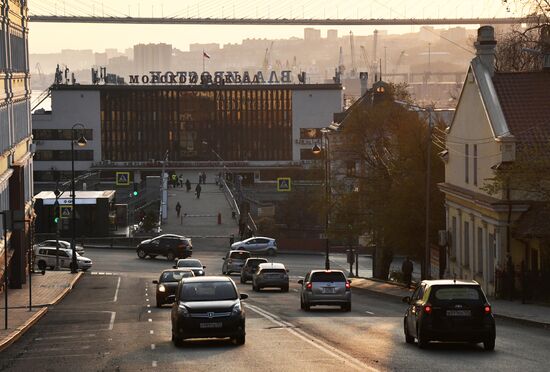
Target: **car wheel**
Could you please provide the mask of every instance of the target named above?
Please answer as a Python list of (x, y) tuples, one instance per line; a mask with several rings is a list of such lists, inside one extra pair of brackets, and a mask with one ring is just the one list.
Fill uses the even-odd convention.
[(152, 259), (155, 259), (157, 255), (150, 255), (148, 256)]
[(259, 287), (253, 284), (253, 291), (258, 292), (259, 292)]
[(269, 248), (267, 251), (268, 256), (274, 256), (275, 254), (275, 250), (273, 248)]
[(304, 298), (300, 297), (300, 307), (303, 311), (305, 309), (304, 302), (303, 303), (303, 299)]
[(240, 346), (245, 344), (245, 342), (246, 338), (244, 333), (236, 337), (235, 338), (234, 340), (236, 345)]
[(310, 311), (311, 307), (309, 304), (310, 303), (304, 302), (304, 308), (302, 308), (306, 311)]
[(162, 302), (158, 301), (156, 303), (156, 307), (159, 308), (161, 308), (163, 304)]
[(420, 328), (417, 328), (417, 342), (420, 349), (424, 349), (428, 347), (429, 341), (422, 333), (423, 333)]
[(145, 259), (146, 255), (146, 252), (142, 249), (138, 249), (137, 254), (140, 259)]
[(351, 302), (345, 304), (341, 306), (342, 310), (346, 312), (350, 312), (351, 310)]
[(49, 266), (50, 271), (51, 270), (54, 270), (55, 266)]
[(495, 348), (495, 338), (490, 338), (483, 341), (484, 349), (487, 351), (493, 351)]
[(170, 261), (174, 261), (175, 259), (175, 255), (173, 251), (168, 251), (167, 255), (166, 256), (167, 260)]
[(281, 287), (281, 291), (283, 292), (287, 292), (289, 291), (289, 287), (288, 285), (286, 286)]
[(180, 347), (183, 346), (183, 339), (179, 337), (177, 337), (173, 332), (172, 335), (172, 341), (176, 347)]
[(414, 343), (414, 337), (410, 336), (408, 330), (406, 319), (404, 321), (404, 331), (405, 339), (406, 343), (410, 344)]
[(45, 271), (47, 267), (46, 262), (42, 260), (41, 260), (39, 261), (38, 261), (37, 265), (39, 270), (41, 271)]

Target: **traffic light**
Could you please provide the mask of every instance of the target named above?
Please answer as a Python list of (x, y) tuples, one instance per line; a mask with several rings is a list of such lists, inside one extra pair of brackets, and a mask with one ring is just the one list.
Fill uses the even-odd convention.
[(133, 191), (132, 195), (135, 197), (138, 196), (139, 192), (138, 191), (138, 183), (134, 182), (133, 185)]
[(59, 223), (60, 219), (60, 211), (59, 202), (56, 200), (54, 204), (54, 223), (57, 225)]

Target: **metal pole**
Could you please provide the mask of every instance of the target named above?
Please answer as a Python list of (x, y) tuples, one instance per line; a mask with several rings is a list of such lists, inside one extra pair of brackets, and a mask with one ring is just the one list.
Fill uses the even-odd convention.
[(9, 211), (3, 211), (2, 214), (3, 223), (4, 243), (4, 286), (5, 308), (4, 310), (5, 314), (5, 329), (8, 329), (8, 268), (7, 264), (8, 260), (7, 250), (8, 252), (7, 229), (7, 219), (6, 214)]
[(29, 224), (29, 241), (28, 260), (28, 264), (29, 286), (29, 312), (33, 311), (32, 310), (32, 259), (33, 241), (34, 237), (33, 232), (33, 222), (32, 220), (28, 220)]
[(326, 136), (326, 132), (321, 132), (324, 140), (325, 176), (325, 199), (326, 203), (325, 220), (325, 269), (330, 271), (329, 248), (329, 240), (328, 236), (329, 222), (329, 216), (330, 200), (329, 191), (330, 193), (329, 185), (328, 162), (328, 141)]
[(429, 116), (428, 125), (427, 161), (426, 182), (426, 196), (425, 237), (425, 271), (424, 269), (425, 279), (430, 279), (431, 277), (430, 263), (431, 265), (430, 254), (429, 232), (430, 226), (430, 191), (431, 169), (431, 150), (432, 128), (432, 113), (431, 109), (427, 110)]
[(76, 242), (76, 222), (75, 199), (75, 185), (74, 154), (75, 129), (73, 126), (71, 136), (72, 140), (71, 141), (71, 169), (72, 175), (71, 179), (72, 201), (72, 246), (71, 273), (77, 273), (77, 263), (75, 246)]

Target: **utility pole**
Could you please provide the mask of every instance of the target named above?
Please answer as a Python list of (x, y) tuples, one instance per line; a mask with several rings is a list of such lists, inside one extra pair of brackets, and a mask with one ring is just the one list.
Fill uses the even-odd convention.
[(431, 170), (431, 146), (432, 136), (433, 118), (432, 120), (433, 108), (428, 108), (426, 112), (428, 113), (428, 132), (427, 155), (426, 185), (426, 200), (425, 233), (425, 279), (431, 279), (431, 272), (430, 267), (431, 263), (430, 254), (430, 242), (429, 238), (430, 224), (430, 192)]

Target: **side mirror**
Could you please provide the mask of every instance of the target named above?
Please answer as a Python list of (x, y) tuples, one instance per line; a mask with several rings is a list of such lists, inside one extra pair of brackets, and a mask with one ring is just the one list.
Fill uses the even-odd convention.
[(224, 257), (221, 259), (225, 261), (227, 259)]
[(404, 297), (402, 298), (402, 302), (409, 304), (411, 299), (409, 296)]
[(159, 284), (158, 280), (153, 280), (152, 283), (155, 284)]
[(201, 267), (204, 269), (207, 267), (204, 265)]
[(173, 265), (172, 267), (173, 269), (177, 269), (177, 265)]
[(248, 294), (244, 293), (241, 293), (240, 295), (240, 299), (243, 300), (247, 299), (249, 297)]
[(288, 269), (286, 269), (286, 272), (289, 273), (291, 271)]
[(304, 282), (301, 278), (299, 281), (298, 279), (298, 284), (303, 284)]

